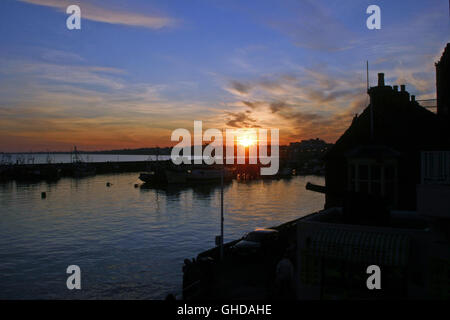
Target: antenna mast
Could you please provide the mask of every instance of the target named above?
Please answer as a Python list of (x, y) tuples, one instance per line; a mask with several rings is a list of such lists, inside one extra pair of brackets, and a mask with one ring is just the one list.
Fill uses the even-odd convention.
[(366, 62), (366, 78), (367, 88), (367, 92), (369, 89), (369, 68), (368, 59)]

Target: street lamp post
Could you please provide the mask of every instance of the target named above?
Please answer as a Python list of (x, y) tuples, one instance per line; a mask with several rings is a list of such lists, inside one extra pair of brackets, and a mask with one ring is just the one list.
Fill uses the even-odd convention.
[(220, 260), (223, 260), (223, 256), (224, 252), (223, 248), (224, 236), (224, 214), (223, 210), (224, 190), (224, 165), (223, 144), (223, 128), (222, 131), (222, 159), (221, 178), (221, 227), (220, 246)]
[(223, 248), (224, 238), (224, 221), (223, 208), (224, 188), (223, 184), (224, 184), (224, 166), (222, 163), (221, 178), (221, 227), (220, 246), (220, 260), (223, 260), (223, 256), (224, 252)]

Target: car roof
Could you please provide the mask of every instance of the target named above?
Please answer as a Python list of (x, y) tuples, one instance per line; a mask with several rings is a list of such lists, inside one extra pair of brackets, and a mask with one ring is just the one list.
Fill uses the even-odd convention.
[(277, 233), (278, 231), (274, 229), (260, 228), (256, 228), (255, 230), (250, 233)]

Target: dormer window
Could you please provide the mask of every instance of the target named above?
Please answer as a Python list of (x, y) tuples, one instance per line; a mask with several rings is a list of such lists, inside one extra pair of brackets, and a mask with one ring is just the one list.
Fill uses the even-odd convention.
[(379, 147), (364, 147), (350, 153), (348, 157), (348, 182), (347, 186), (348, 191), (377, 195), (387, 199), (390, 204), (397, 205), (398, 189), (398, 162), (396, 158), (397, 153), (392, 151), (387, 152)]

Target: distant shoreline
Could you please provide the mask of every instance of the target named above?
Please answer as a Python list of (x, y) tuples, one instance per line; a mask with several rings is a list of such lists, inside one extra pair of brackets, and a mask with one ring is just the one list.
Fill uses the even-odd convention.
[[(162, 148), (158, 151), (150, 149), (141, 149), (119, 150), (93, 151), (86, 151), (78, 150), (77, 153), (80, 154), (96, 154), (119, 155), (170, 155), (170, 148)], [(9, 155), (16, 154), (70, 154), (74, 152), (72, 151), (31, 151), (29, 152), (0, 152), (0, 154), (11, 154)]]

